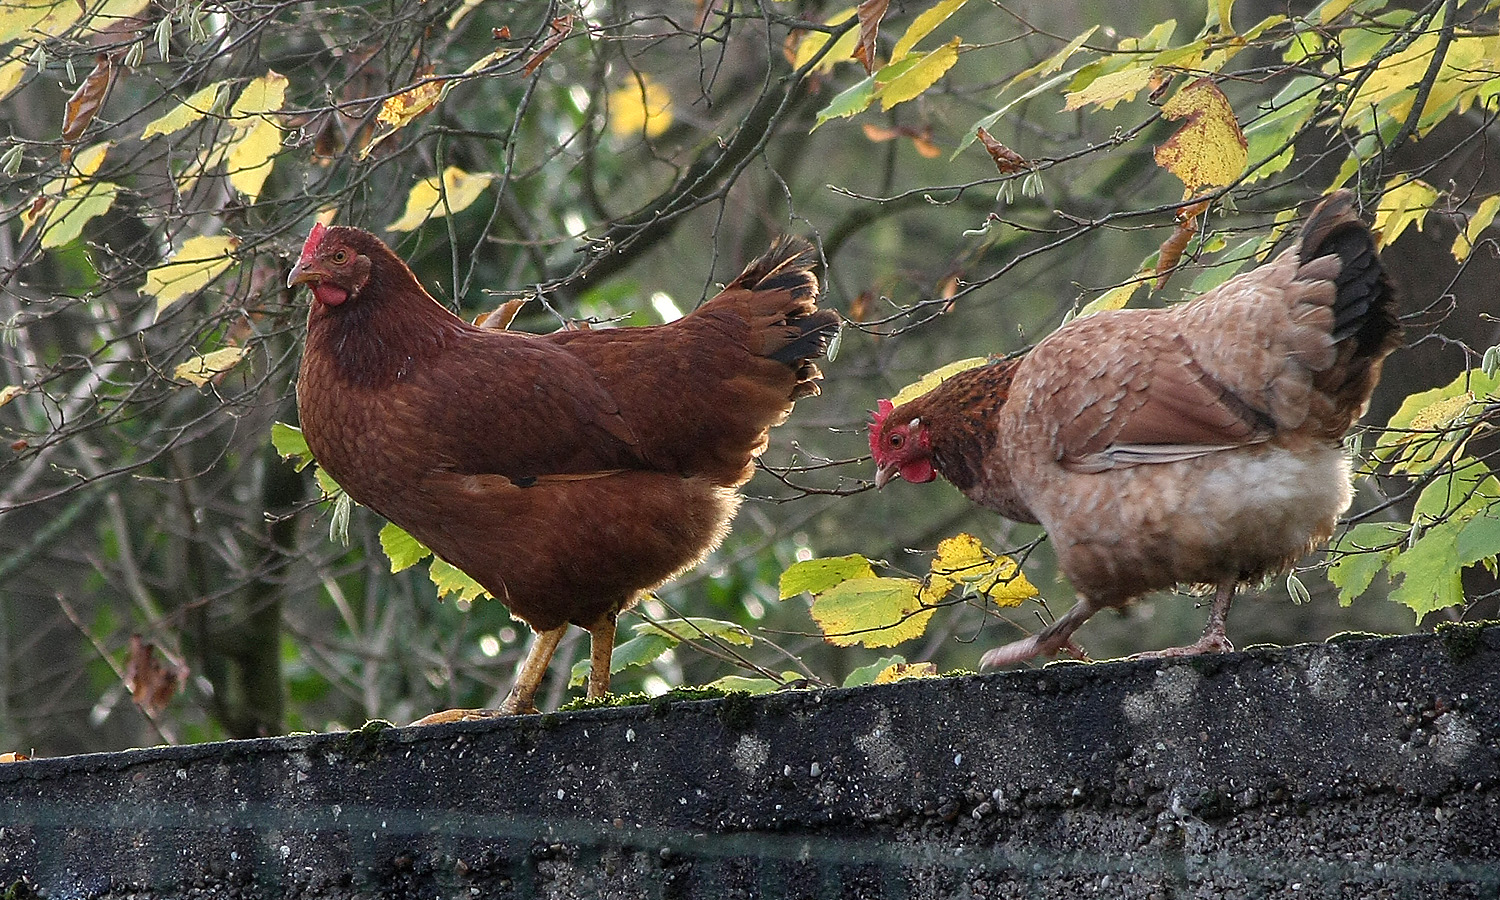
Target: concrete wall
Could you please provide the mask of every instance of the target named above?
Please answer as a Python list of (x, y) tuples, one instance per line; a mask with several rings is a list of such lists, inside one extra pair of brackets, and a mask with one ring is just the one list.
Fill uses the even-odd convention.
[(1058, 666), (1039, 671), (903, 682), (893, 686), (669, 703), (500, 721), (177, 747), (0, 765), (0, 893), (7, 897), (606, 898), (992, 898), (1500, 897), (1500, 629), (1462, 628), (1434, 636), (1352, 641), (1180, 661)]

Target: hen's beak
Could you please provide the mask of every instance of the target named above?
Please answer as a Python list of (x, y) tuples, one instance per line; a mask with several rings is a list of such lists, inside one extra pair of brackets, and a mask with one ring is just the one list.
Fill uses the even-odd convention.
[(875, 478), (874, 483), (877, 489), (880, 489), (893, 478), (899, 476), (899, 470), (894, 467), (878, 467)]
[(299, 259), (290, 271), (287, 281), (287, 288), (293, 288), (300, 284), (316, 282), (320, 278), (320, 274), (313, 267), (304, 265), (304, 260)]

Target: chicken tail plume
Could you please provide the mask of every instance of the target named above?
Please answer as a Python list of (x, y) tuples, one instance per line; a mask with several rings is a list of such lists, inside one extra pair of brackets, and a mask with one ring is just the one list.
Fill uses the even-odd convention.
[(819, 392), (815, 381), (822, 376), (813, 361), (824, 356), (841, 323), (837, 312), (817, 309), (818, 282), (813, 272), (818, 260), (814, 247), (802, 238), (784, 235), (776, 239), (767, 252), (749, 264), (743, 272), (725, 287), (724, 297), (733, 297), (750, 307), (750, 319), (758, 324), (759, 354), (793, 369), (798, 377), (790, 399), (815, 395)]
[(1395, 293), (1378, 255), (1373, 233), (1355, 212), (1353, 194), (1345, 189), (1328, 196), (1314, 211), (1304, 229), (1298, 254), (1303, 264), (1324, 256), (1335, 255), (1340, 259), (1340, 272), (1336, 280), (1336, 295), (1332, 336), (1335, 342), (1354, 341), (1353, 358), (1360, 359), (1383, 355), (1397, 343), (1399, 325), (1395, 310)]

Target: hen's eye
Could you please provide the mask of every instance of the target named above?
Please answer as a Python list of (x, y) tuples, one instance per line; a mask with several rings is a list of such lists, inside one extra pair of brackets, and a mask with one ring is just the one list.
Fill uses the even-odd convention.
[(887, 440), (892, 448), (900, 448), (904, 441), (903, 436), (899, 433), (892, 433)]
[(339, 249), (332, 255), (332, 261), (336, 264), (344, 264), (348, 259), (348, 255), (347, 251), (343, 249)]

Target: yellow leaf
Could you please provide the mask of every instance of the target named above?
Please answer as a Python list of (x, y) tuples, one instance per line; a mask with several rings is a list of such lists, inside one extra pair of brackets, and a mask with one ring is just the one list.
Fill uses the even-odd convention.
[(1472, 392), (1464, 392), (1459, 395), (1435, 402), (1422, 408), (1413, 415), (1408, 428), (1413, 431), (1426, 431), (1446, 429), (1461, 417), (1476, 400)]
[(1481, 202), (1474, 215), (1470, 217), (1466, 230), (1456, 238), (1452, 248), (1452, 253), (1457, 261), (1462, 262), (1466, 260), (1478, 242), (1480, 234), (1492, 224), (1500, 207), (1500, 195), (1494, 195)]
[(446, 79), (423, 82), (386, 100), (382, 105), (377, 117), (378, 121), (395, 129), (403, 127), (435, 106), (445, 92)]
[(1078, 312), (1077, 319), (1097, 312), (1124, 308), (1139, 288), (1145, 283), (1140, 277), (1146, 274), (1138, 272), (1136, 277), (1130, 281), (1110, 289), (1088, 303)]
[(76, 153), (73, 158), (73, 166), (75, 170), (75, 175), (86, 178), (96, 173), (101, 166), (108, 151), (113, 146), (112, 142), (101, 142)]
[[(413, 187), (409, 193), (405, 209), (401, 217), (387, 228), (392, 231), (410, 231), (420, 226), (430, 218), (446, 216), (449, 212), (459, 212), (472, 204), (495, 177), (492, 173), (467, 173), (456, 167), (450, 166), (442, 174), (441, 185), (438, 178), (426, 178)], [(447, 207), (443, 207), (443, 199), (446, 194)]]
[(213, 108), (225, 83), (216, 82), (201, 89), (169, 111), (146, 125), (141, 135), (141, 140), (146, 140), (156, 135), (170, 135), (200, 120)]
[(919, 582), (913, 579), (871, 577), (847, 580), (815, 597), (810, 611), (823, 631), (827, 642), (836, 646), (862, 645), (868, 647), (892, 646), (923, 634), (934, 609), (923, 607), (918, 598)]
[(1133, 99), (1138, 92), (1148, 87), (1153, 69), (1148, 66), (1139, 66), (1100, 76), (1080, 90), (1066, 93), (1064, 110), (1074, 110), (1086, 105), (1095, 104), (1106, 110), (1111, 109), (1121, 101)]
[(895, 62), (908, 54), (918, 43), (965, 4), (966, 0), (942, 0), (916, 17), (892, 49), (890, 59)]
[(174, 371), (174, 378), (187, 381), (200, 387), (216, 377), (230, 370), (242, 360), (248, 351), (244, 347), (227, 346), (206, 354), (197, 355), (177, 366)]
[(227, 173), (230, 183), (253, 203), (257, 200), (262, 187), (274, 164), (273, 158), (280, 147), (281, 130), (268, 115), (283, 108), (288, 79), (273, 70), (247, 84), (227, 114), (236, 133), (229, 143), (227, 158)]
[(482, 4), (485, 0), (465, 0), (450, 16), (445, 25), (445, 30), (450, 32), (454, 30), (468, 14)]
[[(853, 50), (859, 36), (859, 28), (852, 28), (838, 38), (834, 45), (822, 59), (814, 71), (825, 73), (832, 70), (837, 63), (851, 61)], [(793, 68), (800, 69), (813, 59), (828, 42), (830, 35), (823, 32), (808, 32), (797, 44), (793, 60)], [(824, 24), (832, 26), (846, 21), (856, 14), (856, 7), (851, 6), (836, 12), (825, 20)]]
[(21, 0), (0, 5), (0, 44), (7, 43), (29, 32), (34, 31), (49, 37), (58, 37), (79, 18), (84, 8), (82, 4), (65, 0)]
[(463, 74), (467, 75), (471, 75), (498, 62), (500, 60), (510, 55), (511, 50), (499, 49), (485, 55), (477, 60), (465, 69)]
[(0, 406), (4, 406), (17, 396), (24, 393), (24, 389), (17, 385), (7, 385), (0, 388)]
[(641, 74), (624, 87), (611, 93), (609, 99), (609, 126), (611, 133), (617, 137), (628, 137), (644, 134), (647, 138), (657, 137), (668, 129), (673, 121), (671, 96), (667, 88), (647, 75)]
[(893, 406), (899, 406), (931, 391), (948, 378), (959, 372), (982, 365), (990, 361), (990, 357), (976, 357), (956, 361), (943, 366), (925, 375), (917, 381), (901, 389), (891, 400)]
[(1373, 227), (1381, 236), (1381, 245), (1387, 247), (1394, 243), (1409, 225), (1415, 225), (1418, 231), (1422, 230), (1424, 219), (1438, 199), (1437, 190), (1419, 179), (1403, 180), (1402, 175), (1388, 181), (1375, 213)]
[(1170, 119), (1186, 119), (1184, 125), (1155, 151), (1156, 163), (1179, 178), (1185, 185), (1184, 198), (1190, 196), (1203, 186), (1228, 186), (1243, 172), (1248, 160), (1248, 145), (1227, 98), (1212, 81), (1203, 77), (1184, 87), (1163, 106), (1163, 114)]
[(88, 221), (106, 212), (112, 205), (120, 187), (113, 183), (81, 180), (53, 205), (41, 239), (41, 245), (45, 250), (63, 246), (77, 238)]
[(1354, 0), (1329, 0), (1318, 9), (1319, 24), (1326, 26), (1342, 15), (1353, 4)]
[(196, 236), (185, 241), (180, 249), (171, 260), (148, 271), (145, 283), (139, 293), (157, 297), (157, 315), (175, 302), (207, 285), (225, 271), (233, 263), (232, 254), (239, 243), (235, 238), (225, 235), (215, 236)]
[(227, 175), (231, 185), (253, 203), (258, 199), (260, 192), (274, 165), (274, 157), (281, 146), (281, 132), (278, 126), (268, 119), (258, 119), (252, 127), (230, 147), (227, 159)]
[(877, 674), (871, 684), (885, 684), (911, 678), (921, 678), (938, 677), (938, 671), (936, 665), (930, 662), (920, 663), (896, 663), (887, 667)]
[(939, 543), (931, 568), (932, 575), (972, 587), (976, 593), (984, 595), (1000, 606), (1015, 606), (1039, 593), (1021, 572), (1013, 559), (996, 554), (984, 547), (978, 539), (968, 533), (960, 533)]
[(2, 100), (18, 87), (22, 82), (29, 67), (27, 60), (20, 58), (16, 58), (0, 66), (0, 100)]
[(1224, 34), (1235, 34), (1231, 20), (1234, 0), (1214, 0), (1214, 8), (1217, 14), (1219, 29)]
[(882, 102), (882, 109), (887, 110), (896, 105), (916, 97), (930, 87), (957, 62), (961, 38), (955, 37), (952, 41), (926, 54), (912, 66), (885, 84), (878, 92)]
[(254, 123), (238, 121), (245, 118), (277, 111), (283, 107), (288, 78), (272, 70), (265, 75), (255, 79), (246, 86), (229, 110), (229, 118), (239, 127), (247, 129)]

